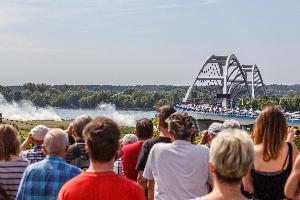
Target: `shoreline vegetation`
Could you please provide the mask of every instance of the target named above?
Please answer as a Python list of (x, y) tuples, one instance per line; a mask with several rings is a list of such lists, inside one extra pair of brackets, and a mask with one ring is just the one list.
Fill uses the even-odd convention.
[[(29, 83), (19, 86), (0, 86), (0, 92), (7, 102), (27, 100), (31, 102), (35, 106), (44, 108), (49, 106), (54, 108), (67, 109), (97, 109), (102, 104), (110, 104), (114, 105), (116, 109), (121, 110), (150, 111), (154, 111), (161, 106), (167, 104), (172, 105), (176, 103), (181, 102), (189, 86), (155, 85), (118, 86), (108, 85), (52, 85)], [(283, 110), (290, 111), (296, 111), (300, 110), (300, 85), (279, 85), (274, 84), (270, 85), (266, 85), (266, 95), (258, 97), (254, 99), (247, 98), (241, 99), (235, 105), (240, 108), (250, 108), (262, 110), (266, 105), (280, 105)], [(216, 101), (217, 92), (215, 86), (209, 86), (203, 87), (199, 86), (194, 89), (192, 96), (196, 101), (201, 99), (201, 103)]]

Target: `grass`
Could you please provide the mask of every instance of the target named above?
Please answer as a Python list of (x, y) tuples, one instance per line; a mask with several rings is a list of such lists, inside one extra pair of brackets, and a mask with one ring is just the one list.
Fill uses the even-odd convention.
[[(52, 120), (43, 120), (25, 121), (5, 121), (5, 120), (2, 122), (10, 124), (16, 127), (20, 134), (22, 141), (26, 138), (29, 132), (33, 127), (37, 125), (42, 124), (50, 128), (60, 128), (64, 130), (67, 129), (71, 121), (71, 120), (54, 121)], [(135, 129), (134, 127), (121, 127), (120, 126), (122, 138), (125, 134), (133, 133)]]

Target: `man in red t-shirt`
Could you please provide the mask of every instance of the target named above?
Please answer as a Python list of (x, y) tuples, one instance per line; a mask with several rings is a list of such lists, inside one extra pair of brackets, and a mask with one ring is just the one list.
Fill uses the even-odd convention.
[(92, 200), (96, 199), (103, 200), (146, 200), (143, 189), (136, 183), (123, 176), (119, 176), (113, 172), (113, 167), (114, 161), (117, 157), (119, 151), (121, 151), (121, 145), (119, 141), (120, 137), (120, 130), (117, 124), (108, 118), (99, 117), (90, 122), (85, 128), (83, 133), (86, 144), (86, 149), (89, 155), (90, 161), (90, 165), (86, 172), (83, 173), (72, 179), (63, 186), (58, 195), (58, 200)]
[(145, 119), (138, 120), (136, 124), (136, 132), (135, 132), (139, 140), (135, 143), (127, 145), (123, 147), (123, 155), (121, 159), (123, 168), (124, 175), (128, 178), (134, 181), (137, 181), (138, 174), (138, 170), (135, 169), (140, 151), (143, 144), (145, 140), (150, 139), (153, 135), (153, 124), (151, 120), (149, 119), (143, 118)]

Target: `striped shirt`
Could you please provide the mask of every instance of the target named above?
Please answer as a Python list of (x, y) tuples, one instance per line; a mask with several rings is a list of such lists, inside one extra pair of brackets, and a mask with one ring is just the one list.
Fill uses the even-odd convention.
[(118, 160), (114, 162), (113, 169), (114, 172), (119, 175), (123, 175), (123, 172), (121, 159), (118, 159)]
[(45, 157), (44, 153), (42, 151), (42, 145), (35, 145), (33, 149), (24, 151), (21, 153), (22, 157), (23, 157), (29, 160), (31, 164), (36, 163), (34, 162), (38, 162), (44, 159)]
[(21, 157), (20, 158), (20, 159), (15, 161), (1, 162), (0, 163), (0, 183), (3, 189), (11, 199), (15, 199), (18, 189), (23, 173), (24, 172), (26, 167), (30, 164), (29, 161)]

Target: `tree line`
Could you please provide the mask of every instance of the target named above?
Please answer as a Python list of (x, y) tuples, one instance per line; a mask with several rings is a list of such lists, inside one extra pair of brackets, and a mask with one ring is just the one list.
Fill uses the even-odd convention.
[(44, 107), (48, 106), (62, 108), (96, 108), (99, 104), (106, 103), (114, 104), (119, 109), (133, 109), (152, 110), (166, 104), (173, 104), (181, 101), (185, 94), (187, 87), (165, 86), (90, 86), (68, 85), (62, 85), (54, 86), (42, 84), (27, 83), (21, 86), (14, 86), (8, 87), (0, 86), (0, 92), (8, 102), (26, 100), (31, 101), (35, 106)]
[[(62, 108), (96, 108), (99, 104), (106, 103), (114, 104), (119, 109), (131, 109), (154, 110), (162, 105), (169, 104), (174, 104), (182, 101), (188, 88), (187, 86), (157, 85), (118, 86), (108, 85), (51, 85), (43, 84), (27, 83), (20, 86), (0, 86), (0, 92), (8, 102), (26, 100), (31, 101), (35, 106), (44, 107), (48, 106)], [(274, 85), (266, 85), (266, 95), (258, 97), (254, 99), (248, 98), (240, 99), (236, 104), (237, 107), (244, 108), (263, 109), (266, 105), (280, 105), (285, 111), (293, 111), (300, 110), (300, 85)], [(196, 99), (198, 103), (212, 102), (213, 103), (219, 101), (216, 97), (216, 92), (212, 87), (208, 86), (209, 87), (196, 87), (191, 95)]]

